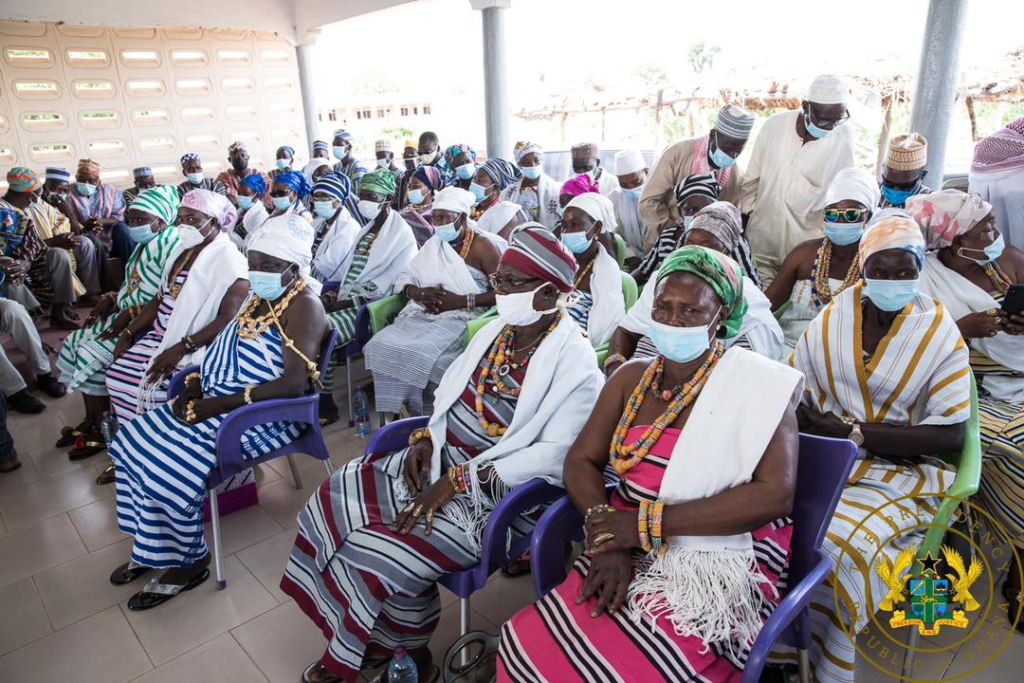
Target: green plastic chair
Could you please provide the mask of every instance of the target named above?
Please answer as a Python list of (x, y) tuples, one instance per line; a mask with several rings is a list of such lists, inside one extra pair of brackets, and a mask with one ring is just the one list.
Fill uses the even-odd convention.
[(623, 237), (617, 233), (612, 233), (616, 254), (615, 254), (618, 265), (620, 269), (624, 267), (625, 261), (628, 256), (628, 250), (627, 245)]
[(638, 287), (632, 276), (627, 272), (623, 272), (621, 277), (622, 285), (622, 290), (625, 301), (625, 310), (628, 311), (635, 303), (638, 297)]
[(772, 313), (773, 315), (778, 322), (783, 316), (792, 306), (792, 300), (787, 301)]
[(497, 309), (493, 307), (477, 318), (468, 322), (465, 337), (465, 342), (464, 346), (468, 346), (469, 342), (480, 329), (498, 317)]
[(370, 325), (372, 333), (376, 334), (393, 322), (398, 313), (403, 309), (409, 299), (403, 294), (395, 294), (367, 304), (367, 308), (370, 316)]

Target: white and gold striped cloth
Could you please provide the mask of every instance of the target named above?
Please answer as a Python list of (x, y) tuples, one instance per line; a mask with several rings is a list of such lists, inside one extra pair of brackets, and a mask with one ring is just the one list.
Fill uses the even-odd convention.
[[(860, 422), (884, 422), (896, 425), (955, 424), (966, 421), (970, 413), (970, 386), (967, 349), (953, 320), (936, 301), (920, 295), (900, 313), (870, 359), (862, 351), (862, 284), (858, 284), (837, 296), (807, 328), (789, 362), (806, 375), (805, 401), (823, 411), (853, 418)], [(921, 542), (918, 531), (909, 532), (916, 525), (929, 523), (937, 511), (938, 494), (948, 489), (955, 475), (936, 460), (894, 462), (871, 454), (855, 465), (822, 546), (836, 567), (834, 575), (818, 590), (811, 607), (812, 631), (811, 660), (815, 681), (853, 683), (856, 652), (851, 635), (863, 628), (887, 592), (873, 568), (873, 562), (884, 555), (893, 560), (901, 550)], [(784, 661), (794, 655), (779, 654)]]

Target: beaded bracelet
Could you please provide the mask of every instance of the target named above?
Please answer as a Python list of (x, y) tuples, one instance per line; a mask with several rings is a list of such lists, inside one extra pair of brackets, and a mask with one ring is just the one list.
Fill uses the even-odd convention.
[(252, 392), (256, 385), (248, 385), (244, 391), (244, 395), (243, 397), (246, 405), (253, 404)]
[(462, 491), (467, 493), (472, 490), (472, 475), (469, 466), (459, 465), (463, 484)]
[(625, 363), (628, 359), (624, 355), (620, 353), (616, 353), (609, 356), (605, 359), (603, 366), (604, 369), (608, 369), (609, 366), (615, 363)]
[(185, 417), (185, 421), (190, 424), (194, 424), (197, 420), (197, 416), (194, 410), (195, 405), (198, 401), (198, 399), (192, 399), (186, 404)]
[(454, 466), (448, 468), (447, 473), (448, 478), (453, 490), (457, 493), (462, 492), (461, 481), (458, 472), (458, 468)]
[(653, 550), (659, 555), (663, 555), (667, 549), (667, 542), (662, 539), (662, 524), (663, 518), (664, 502), (660, 499), (653, 503), (650, 524), (650, 530)]
[(193, 372), (185, 377), (185, 383), (186, 385), (190, 384), (193, 380), (201, 380), (200, 372)]
[(409, 446), (413, 446), (419, 441), (425, 439), (429, 439), (431, 435), (429, 428), (416, 429), (418, 430), (413, 431), (409, 438)]
[(643, 552), (648, 553), (653, 549), (648, 528), (648, 518), (651, 505), (650, 501), (645, 500), (640, 502), (640, 507), (638, 513), (638, 533), (640, 545)]
[(587, 526), (593, 518), (599, 515), (608, 513), (615, 512), (615, 508), (607, 504), (600, 504), (588, 508), (585, 514), (584, 523)]

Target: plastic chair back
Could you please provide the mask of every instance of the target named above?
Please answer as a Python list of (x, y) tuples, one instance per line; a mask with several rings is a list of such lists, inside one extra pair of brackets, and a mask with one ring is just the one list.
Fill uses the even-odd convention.
[(367, 306), (369, 317), (371, 335), (376, 334), (393, 322), (395, 318), (408, 302), (408, 298), (401, 294), (396, 294), (368, 303)]
[(625, 310), (628, 312), (630, 308), (634, 305), (638, 297), (638, 286), (630, 273), (623, 272), (622, 277), (622, 290), (625, 302)]
[(612, 233), (615, 249), (615, 257), (619, 267), (622, 268), (628, 255), (628, 248), (623, 237), (617, 233)]
[(784, 315), (792, 306), (792, 299), (784, 303), (777, 309), (773, 311), (773, 316), (777, 321), (781, 320)]

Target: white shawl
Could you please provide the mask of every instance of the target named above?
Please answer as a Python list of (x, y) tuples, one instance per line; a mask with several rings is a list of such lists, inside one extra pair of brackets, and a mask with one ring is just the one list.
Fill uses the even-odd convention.
[[(744, 275), (743, 295), (748, 305), (748, 310), (743, 319), (738, 334), (734, 337), (721, 340), (726, 349), (744, 337), (752, 351), (772, 360), (782, 359), (785, 343), (784, 334), (778, 322), (773, 315), (770, 302), (753, 281)], [(652, 278), (644, 288), (639, 298), (619, 323), (621, 327), (631, 332), (644, 336), (648, 333), (657, 285), (656, 278)]]
[[(732, 348), (723, 355), (697, 399), (675, 445), (658, 496), (669, 504), (705, 499), (749, 482), (786, 411), (802, 393), (803, 377), (800, 372), (741, 348)], [(706, 646), (717, 642), (730, 649), (734, 644), (749, 645), (763, 627), (760, 612), (766, 601), (759, 586), (768, 581), (757, 565), (750, 532), (729, 536), (679, 536), (670, 538), (667, 552), (639, 571), (629, 590), (629, 600), (638, 620), (642, 611), (654, 619), (664, 615), (671, 621), (677, 634), (700, 637)]]
[[(559, 199), (560, 185), (547, 174), (542, 174), (536, 187), (539, 203), (539, 216), (538, 221), (549, 230), (554, 231), (560, 219), (560, 208)], [(529, 212), (520, 200), (522, 180), (507, 187), (500, 195), (500, 199), (504, 201), (510, 201), (520, 205), (529, 215)]]
[[(921, 273), (921, 292), (941, 302), (955, 321), (971, 313), (982, 312), (1001, 306), (987, 292), (945, 265), (939, 259), (937, 253), (929, 253)], [(988, 358), (1013, 371), (1024, 373), (1024, 337), (1010, 335), (1000, 331), (994, 337), (971, 339), (972, 346)], [(988, 375), (984, 379), (985, 390), (997, 399), (1019, 403), (1024, 402), (1024, 377), (1015, 377)]]
[[(359, 222), (354, 219), (345, 207), (341, 207), (339, 211), (333, 219), (333, 223), (329, 224), (327, 233), (321, 241), (313, 258), (312, 264), (316, 271), (321, 274), (330, 273), (339, 269), (353, 249), (356, 243), (356, 236), (361, 234), (362, 227)], [(318, 232), (326, 221), (332, 219), (323, 219), (318, 217), (314, 220), (313, 225), (314, 235)]]
[[(433, 287), (440, 285), (448, 292), (459, 295), (480, 294), (486, 291), (474, 279), (464, 259), (447, 243), (433, 235), (422, 247), (411, 260), (406, 268), (395, 280), (395, 289), (400, 290), (410, 284), (420, 287)], [(402, 313), (425, 310), (419, 303), (410, 300)]]
[[(397, 277), (407, 266), (416, 253), (416, 242), (411, 228), (397, 211), (391, 210), (370, 249), (366, 265), (358, 277), (338, 294), (339, 300), (349, 299), (353, 290), (366, 283), (373, 283), (384, 297), (391, 294)], [(351, 248), (348, 252), (340, 266), (320, 271), (327, 280), (343, 280), (351, 265), (355, 255), (355, 249)], [(353, 243), (357, 245), (363, 236), (371, 230), (373, 221), (359, 230)]]
[(589, 313), (587, 326), (588, 338), (592, 346), (597, 347), (607, 342), (626, 313), (624, 296), (622, 290), (622, 272), (619, 268), (616, 260), (609, 255), (604, 248), (599, 246), (591, 276), (590, 285), (593, 302)]
[(625, 240), (630, 256), (642, 257), (646, 254), (643, 246), (647, 231), (639, 211), (639, 200), (632, 197), (625, 193), (622, 188), (618, 188), (611, 194), (609, 198), (613, 204), (618, 225), (617, 230)]

